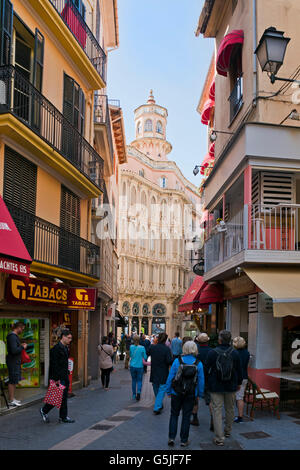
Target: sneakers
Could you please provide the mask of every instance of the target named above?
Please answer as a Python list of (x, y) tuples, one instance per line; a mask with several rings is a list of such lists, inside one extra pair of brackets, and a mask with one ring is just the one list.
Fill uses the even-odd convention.
[(218, 446), (224, 446), (224, 442), (222, 441), (220, 441), (215, 438), (214, 440), (213, 438), (213, 443)]
[(238, 416), (238, 418), (237, 416), (234, 420), (235, 423), (239, 423), (243, 422), (243, 418)]
[(185, 441), (187, 442), (181, 442), (180, 445), (182, 447), (187, 447), (190, 443), (190, 441)]
[(13, 408), (14, 407), (21, 406), (21, 402), (18, 400), (15, 399), (10, 402), (9, 403), (9, 407)]
[(43, 412), (43, 410), (41, 407), (40, 412), (41, 416), (43, 420), (43, 422), (48, 423), (49, 423), (49, 418), (47, 414)]
[(227, 438), (228, 438), (232, 435), (228, 432), (224, 432), (224, 436)]
[(173, 439), (169, 439), (168, 441), (168, 445), (170, 446), (174, 446), (174, 440)]
[(73, 423), (76, 421), (70, 418), (71, 417), (67, 417), (65, 418), (59, 418), (59, 422), (62, 423)]
[(156, 415), (162, 414), (161, 413), (161, 409), (157, 410), (155, 410), (152, 412)]
[(141, 400), (140, 399), (140, 393), (137, 393), (136, 398), (137, 401)]

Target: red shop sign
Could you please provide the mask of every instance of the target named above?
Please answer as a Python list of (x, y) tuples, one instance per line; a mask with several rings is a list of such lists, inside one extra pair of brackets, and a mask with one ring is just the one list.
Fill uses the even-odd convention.
[(20, 277), (21, 276), (9, 276), (6, 283), (6, 300), (10, 303), (17, 304), (38, 305), (58, 307), (62, 307), (67, 308), (68, 292), (68, 287), (61, 283), (53, 283), (41, 281), (36, 279)]
[(4, 257), (0, 257), (0, 271), (4, 272), (8, 274), (14, 274), (22, 276), (29, 276), (30, 272), (30, 265), (21, 261), (18, 261), (10, 259)]
[(73, 309), (78, 309), (95, 310), (96, 306), (96, 298), (97, 288), (68, 288), (68, 307), (66, 308)]

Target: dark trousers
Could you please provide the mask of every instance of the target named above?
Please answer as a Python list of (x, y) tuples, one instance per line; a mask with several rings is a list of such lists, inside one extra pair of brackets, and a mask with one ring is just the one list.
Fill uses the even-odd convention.
[(175, 439), (177, 434), (178, 420), (181, 409), (182, 411), (182, 418), (181, 429), (180, 434), (181, 442), (188, 442), (190, 424), (190, 420), (195, 400), (195, 395), (190, 395), (186, 397), (181, 396), (172, 394), (171, 399), (171, 414), (169, 424), (169, 439)]
[(110, 380), (110, 375), (112, 371), (112, 368), (107, 368), (109, 369), (101, 369), (101, 380), (103, 387), (108, 388)]
[[(66, 388), (64, 389), (61, 407), (59, 410), (59, 416), (61, 419), (65, 419), (68, 415), (68, 411), (67, 404), (68, 394), (69, 384), (65, 384), (67, 383), (63, 381), (61, 381), (61, 384), (66, 386)], [(48, 414), (54, 407), (54, 405), (46, 404), (45, 404), (43, 408), (43, 412), (46, 414)]]

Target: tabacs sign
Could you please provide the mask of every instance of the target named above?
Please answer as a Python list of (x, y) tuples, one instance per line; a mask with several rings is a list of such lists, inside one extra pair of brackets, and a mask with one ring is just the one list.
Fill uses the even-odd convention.
[(95, 310), (96, 306), (96, 294), (97, 290), (94, 288), (70, 288), (62, 283), (51, 283), (29, 278), (25, 278), (10, 276), (7, 281), (6, 286), (6, 300), (10, 303), (14, 304), (39, 305), (57, 307), (62, 307), (65, 309), (78, 309)]

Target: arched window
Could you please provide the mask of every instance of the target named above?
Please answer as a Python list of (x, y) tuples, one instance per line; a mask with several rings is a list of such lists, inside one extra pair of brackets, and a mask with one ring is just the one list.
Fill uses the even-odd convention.
[(147, 119), (145, 123), (144, 131), (147, 132), (152, 132), (153, 129), (152, 124), (152, 120), (148, 119)]
[(162, 134), (163, 134), (163, 127), (161, 121), (158, 121), (156, 127), (156, 132)]
[(163, 177), (160, 178), (160, 187), (162, 188), (166, 188), (167, 186), (167, 178), (163, 176)]
[(141, 122), (140, 120), (137, 124), (137, 134), (138, 136), (141, 132)]

